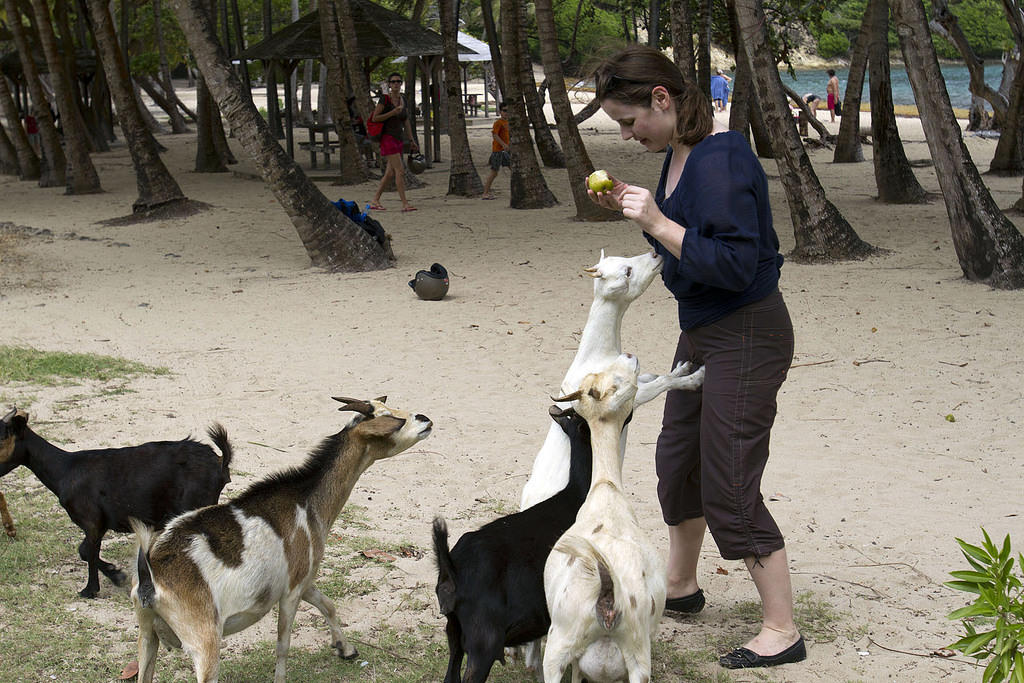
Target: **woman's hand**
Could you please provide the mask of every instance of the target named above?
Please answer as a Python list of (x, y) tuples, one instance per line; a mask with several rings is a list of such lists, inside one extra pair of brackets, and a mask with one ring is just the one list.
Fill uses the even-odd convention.
[[(638, 223), (642, 229), (650, 233), (650, 228), (656, 224), (664, 216), (655, 201), (652, 193), (645, 188), (637, 186), (623, 184), (623, 187), (618, 197), (624, 216)], [(616, 192), (617, 187), (613, 187), (612, 193)]]
[(611, 176), (609, 176), (613, 183), (612, 189), (606, 192), (596, 192), (590, 188), (587, 178), (583, 181), (587, 186), (588, 195), (592, 201), (607, 209), (615, 211), (619, 211), (623, 209), (620, 199), (621, 194), (629, 186)]

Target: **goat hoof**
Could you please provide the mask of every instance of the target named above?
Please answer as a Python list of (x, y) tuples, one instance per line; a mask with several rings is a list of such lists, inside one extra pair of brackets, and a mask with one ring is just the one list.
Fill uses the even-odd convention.
[(6, 529), (5, 531), (7, 536), (11, 538), (15, 538), (16, 536), (16, 530), (14, 529)]
[(120, 571), (116, 571), (108, 575), (108, 577), (115, 586), (122, 587), (127, 584), (127, 578), (124, 572)]
[(331, 645), (336, 651), (338, 657), (345, 660), (352, 660), (358, 657), (358, 650), (355, 648), (353, 648), (352, 653), (347, 655), (344, 652), (344, 643), (338, 642)]
[(98, 588), (92, 588), (88, 586), (79, 591), (80, 597), (88, 599), (92, 599), (97, 597), (98, 593)]

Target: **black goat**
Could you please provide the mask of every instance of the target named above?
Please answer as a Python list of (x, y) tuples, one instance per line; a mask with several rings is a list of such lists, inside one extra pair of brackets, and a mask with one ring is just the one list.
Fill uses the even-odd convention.
[[(564, 410), (552, 405), (550, 413), (569, 438), (571, 446), (569, 482), (561, 492), (522, 511), (494, 520), (475, 531), (464, 534), (449, 552), (447, 525), (442, 517), (435, 518), (433, 525), (433, 543), (439, 573), (436, 591), (441, 611), (448, 618), (446, 631), (451, 656), (444, 683), (479, 683), (486, 680), (495, 661), (505, 662), (503, 648), (526, 644), (546, 636), (550, 623), (544, 592), (544, 566), (551, 549), (561, 536), (573, 523), (591, 485), (592, 459), (589, 426), (572, 408)], [(461, 672), (464, 654), (467, 660), (464, 678)]]
[(103, 572), (117, 587), (125, 584), (126, 576), (116, 566), (100, 559), (100, 545), (107, 530), (130, 532), (129, 516), (159, 528), (175, 516), (193, 509), (217, 503), (221, 490), (230, 479), (229, 468), (233, 451), (223, 427), (214, 423), (207, 432), (222, 454), (220, 458), (209, 445), (192, 440), (150, 442), (134, 447), (66, 452), (43, 439), (28, 427), (28, 414), (14, 409), (0, 421), (0, 477), (21, 465), (28, 467), (44, 485), (54, 493), (72, 521), (85, 532), (85, 538), (79, 547), (79, 556), (88, 564), (89, 576), (87, 584), (79, 593), (83, 598), (94, 598), (99, 590), (98, 570)]

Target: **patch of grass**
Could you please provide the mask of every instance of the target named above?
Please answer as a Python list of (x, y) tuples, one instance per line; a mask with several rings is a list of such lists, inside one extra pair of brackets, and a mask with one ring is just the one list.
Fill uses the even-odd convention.
[(46, 386), (73, 384), (78, 380), (91, 380), (106, 381), (145, 374), (158, 375), (170, 374), (168, 369), (101, 355), (42, 351), (30, 347), (10, 346), (0, 346), (0, 383), (17, 382), (29, 382)]

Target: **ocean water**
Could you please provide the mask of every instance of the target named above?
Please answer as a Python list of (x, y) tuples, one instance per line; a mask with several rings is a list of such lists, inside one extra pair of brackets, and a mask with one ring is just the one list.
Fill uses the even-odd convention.
[[(969, 108), (971, 100), (968, 68), (960, 65), (940, 65), (946, 85), (952, 107), (965, 109)], [(829, 78), (825, 70), (801, 70), (796, 72), (795, 81), (786, 71), (780, 71), (783, 83), (801, 95), (812, 91), (825, 100), (827, 82)], [(890, 67), (894, 105), (916, 105), (913, 91), (904, 67), (894, 65)], [(997, 90), (1001, 80), (1003, 67), (1001, 63), (992, 63), (985, 66), (985, 82)], [(847, 84), (848, 68), (835, 68), (836, 74), (840, 82), (840, 93), (845, 94)], [(868, 75), (866, 73), (861, 102), (869, 103)]]

